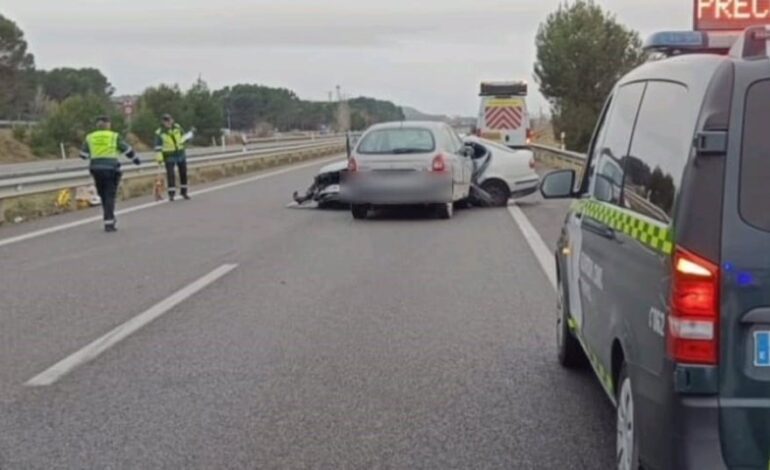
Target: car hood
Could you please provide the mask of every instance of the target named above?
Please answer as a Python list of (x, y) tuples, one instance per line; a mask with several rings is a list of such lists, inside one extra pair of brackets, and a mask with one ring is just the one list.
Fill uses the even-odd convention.
[(330, 164), (323, 167), (319, 170), (318, 174), (333, 173), (342, 171), (347, 169), (348, 163), (346, 159), (342, 161), (336, 162)]

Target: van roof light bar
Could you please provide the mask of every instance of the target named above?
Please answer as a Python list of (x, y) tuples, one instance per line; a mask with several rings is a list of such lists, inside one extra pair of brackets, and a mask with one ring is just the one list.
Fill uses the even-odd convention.
[(710, 53), (726, 55), (730, 51), (732, 46), (738, 40), (739, 36), (734, 33), (710, 33), (702, 31), (666, 31), (653, 34), (646, 40), (643, 47), (645, 51), (662, 54), (666, 56), (673, 56), (685, 54), (700, 53)]
[(481, 87), (480, 96), (526, 96), (528, 92), (528, 85), (526, 81), (486, 81), (481, 83)]

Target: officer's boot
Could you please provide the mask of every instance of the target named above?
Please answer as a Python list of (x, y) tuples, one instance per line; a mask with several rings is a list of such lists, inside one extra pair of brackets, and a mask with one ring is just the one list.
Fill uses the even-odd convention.
[(104, 224), (104, 228), (105, 232), (110, 233), (117, 232), (117, 229), (116, 220), (112, 219), (114, 220), (105, 220)]

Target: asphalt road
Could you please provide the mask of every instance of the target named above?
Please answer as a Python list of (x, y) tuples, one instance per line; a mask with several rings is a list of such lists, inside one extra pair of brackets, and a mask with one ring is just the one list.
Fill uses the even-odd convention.
[[(118, 235), (103, 234), (95, 222), (0, 247), (0, 469), (113, 468), (382, 469), (610, 469), (614, 461), (614, 411), (590, 372), (566, 372), (556, 364), (554, 345), (554, 291), (507, 209), (459, 210), (452, 221), (433, 220), (417, 209), (382, 213), (372, 220), (354, 222), (348, 212), (285, 208), (292, 190), (305, 188), (319, 164), (195, 196), (193, 201), (153, 206), (120, 217)], [(177, 291), (189, 294), (166, 313), (45, 387), (26, 387), (26, 382), (142, 312), (150, 312)], [(554, 243), (566, 206), (529, 199), (519, 205), (548, 244)], [(0, 231), (1, 240), (94, 215), (74, 214)], [(188, 286), (223, 266), (238, 266), (191, 294)]]

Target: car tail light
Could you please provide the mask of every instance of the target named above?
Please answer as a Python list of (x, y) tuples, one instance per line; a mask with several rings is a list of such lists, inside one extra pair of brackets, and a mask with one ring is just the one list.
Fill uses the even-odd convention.
[(676, 362), (693, 364), (718, 365), (719, 328), (719, 292), (720, 278), (719, 267), (715, 264), (683, 249), (677, 249), (674, 258), (674, 266), (671, 293), (671, 313), (669, 317), (668, 339), (667, 343), (669, 356)]
[(447, 171), (447, 165), (446, 160), (443, 154), (439, 154), (434, 157), (432, 163), (431, 170), (434, 172), (443, 172)]
[(530, 169), (535, 169), (536, 165), (534, 157), (529, 160), (529, 165)]
[(358, 171), (358, 165), (356, 160), (353, 156), (348, 159), (348, 171), (353, 173)]

